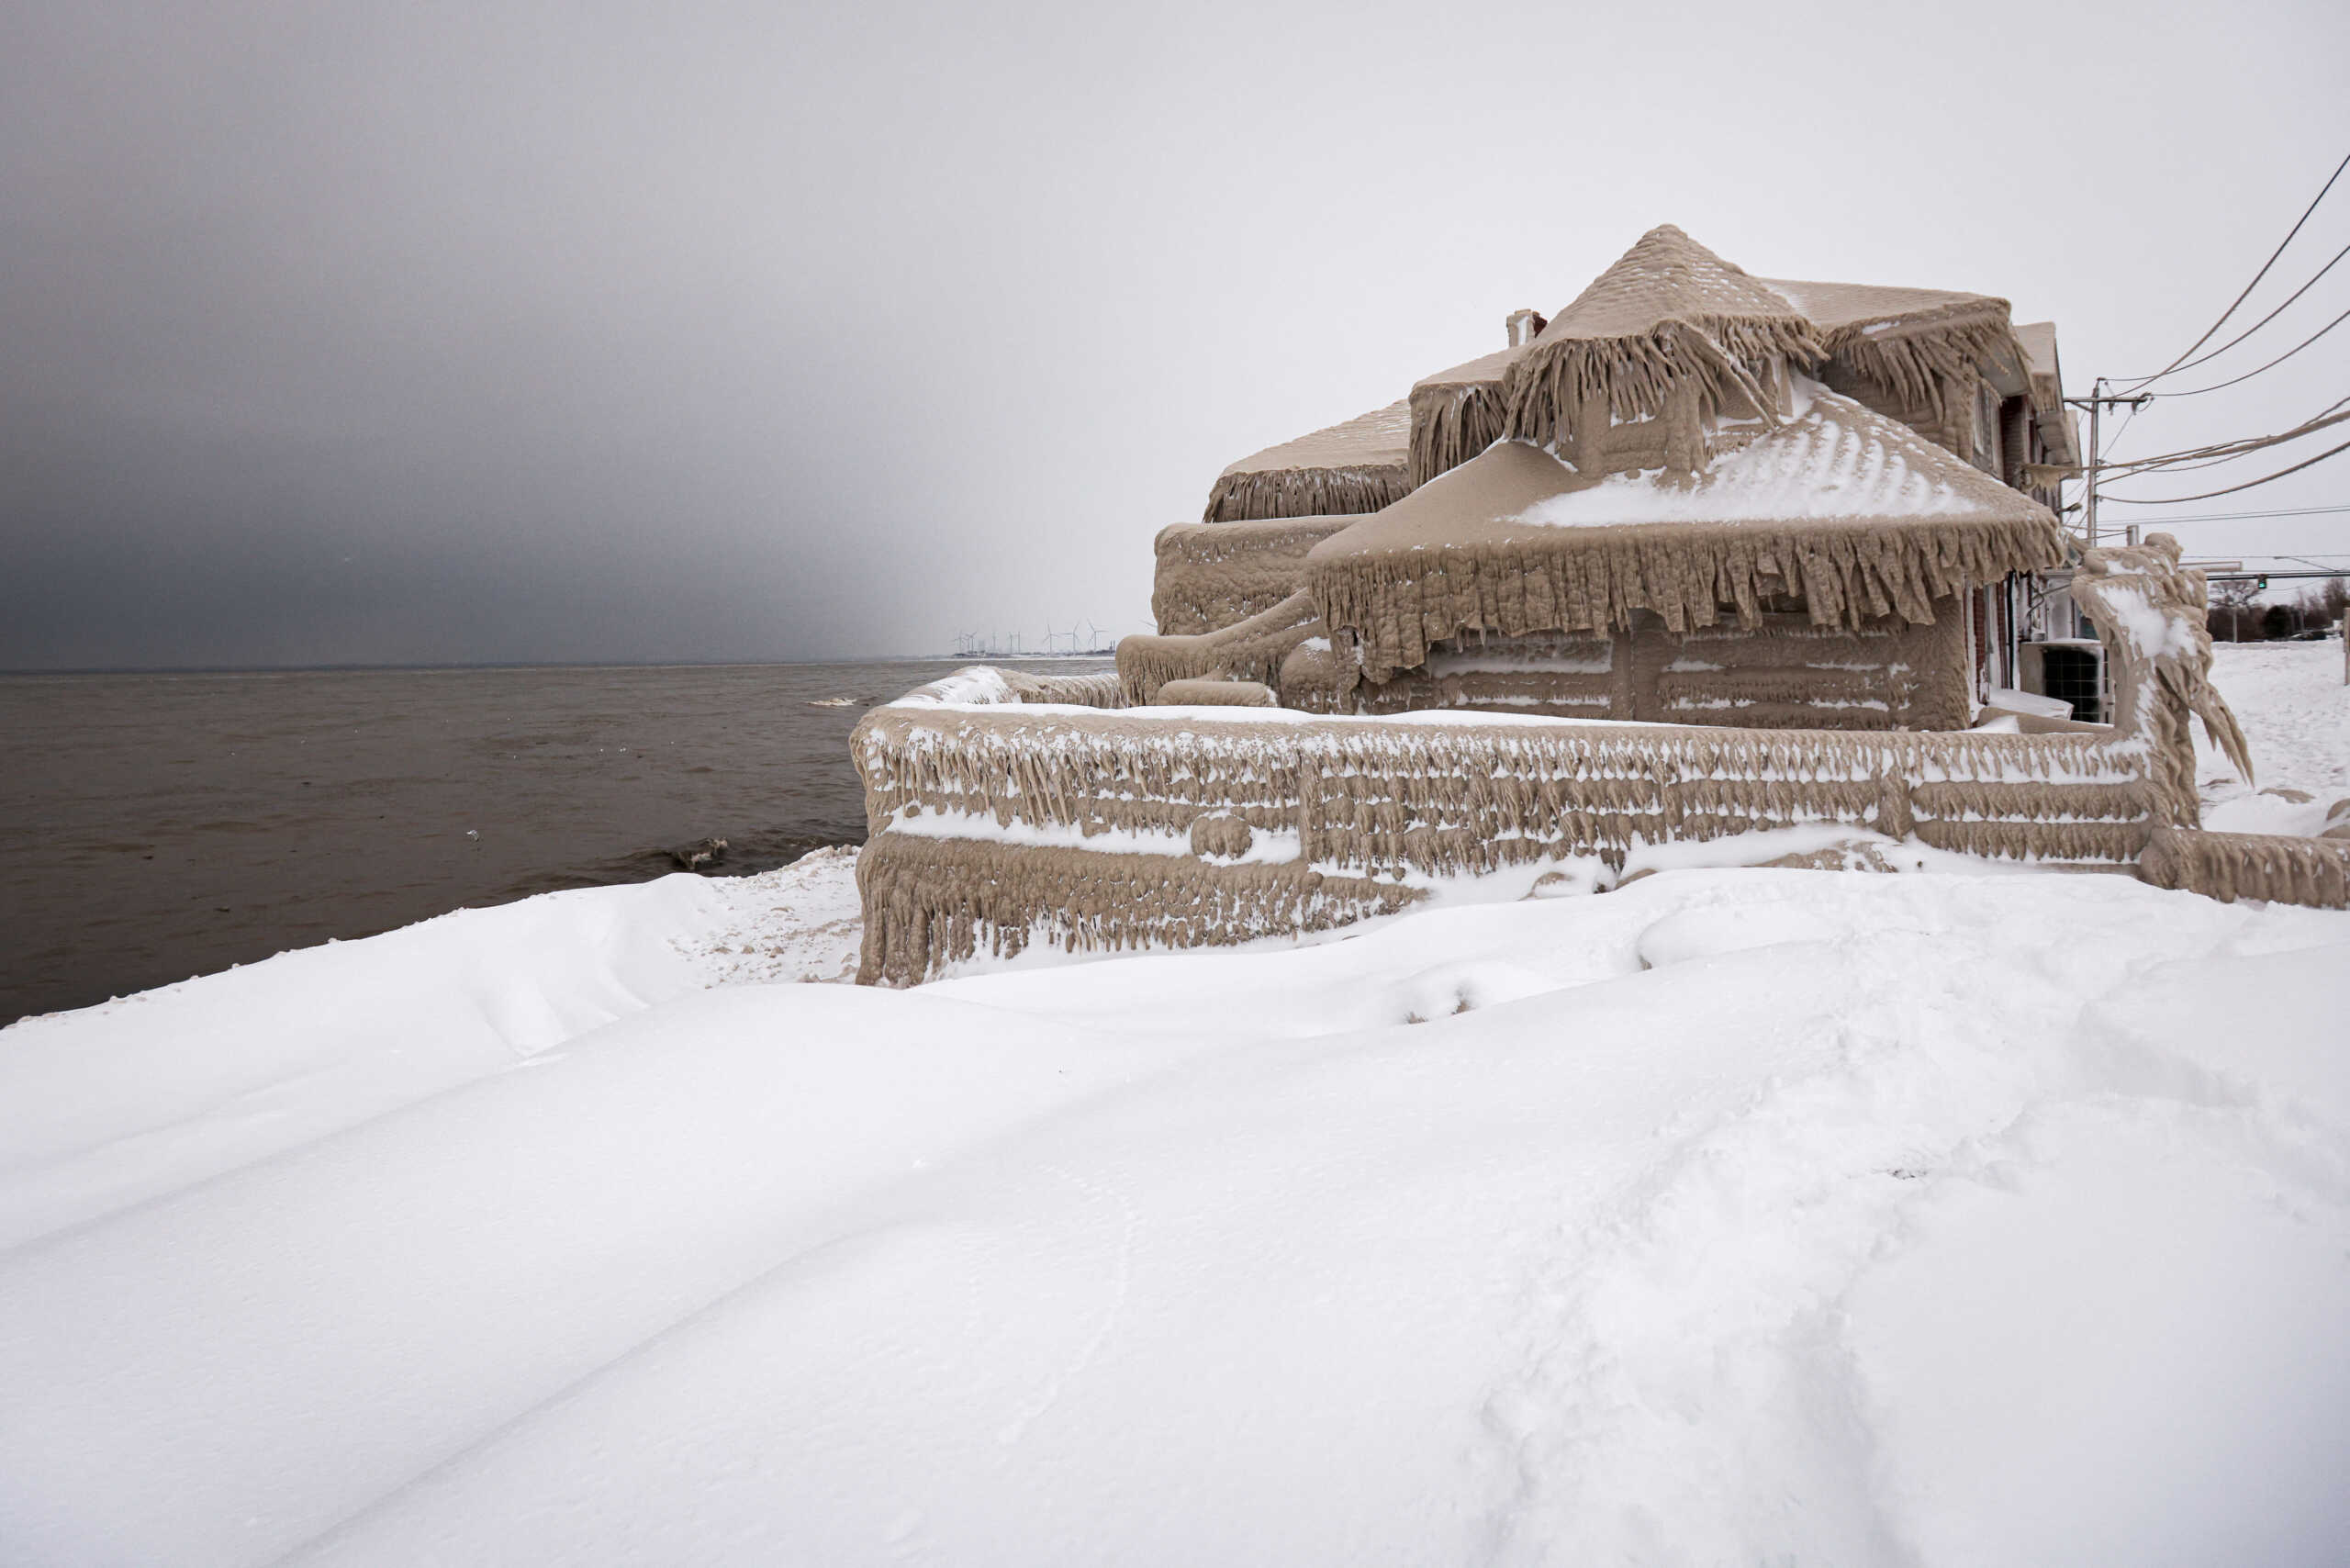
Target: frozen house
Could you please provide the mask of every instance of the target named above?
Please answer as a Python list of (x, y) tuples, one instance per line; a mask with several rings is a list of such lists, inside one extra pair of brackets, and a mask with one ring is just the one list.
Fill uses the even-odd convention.
[[(2013, 327), (2006, 301), (1979, 294), (1754, 278), (1669, 226), (1651, 231), (1551, 318), (1516, 312), (1503, 349), (1424, 379), (1389, 407), (1241, 459), (1215, 479), (1203, 522), (1168, 527), (1156, 540), (1155, 633), (1121, 643), (1114, 675), (1043, 680), (979, 666), (873, 711), (856, 738), (871, 835), (861, 861), (865, 980), (904, 983), (1040, 942), (1075, 950), (1225, 943), (1338, 925), (1455, 890), (1487, 898), (1603, 887), (1670, 846), (1740, 841), (1721, 853), (1770, 864), (1865, 865), (1906, 846), (2327, 902), (2343, 898), (2343, 859), (2198, 832), (2190, 715), (2248, 767), (2235, 723), (2209, 685), (2203, 583), (2163, 535), (2122, 550), (2087, 550), (2060, 525), (2053, 486), (2077, 456), (2049, 326)], [(2094, 655), (2088, 696), (2033, 694), (2057, 645)]]

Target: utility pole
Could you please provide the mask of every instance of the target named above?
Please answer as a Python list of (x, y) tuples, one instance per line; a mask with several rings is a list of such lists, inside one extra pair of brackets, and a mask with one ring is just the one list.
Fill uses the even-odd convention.
[[(2092, 395), (2085, 398), (2065, 398), (2066, 405), (2089, 409), (2088, 448), (2084, 465), (2085, 479), (2084, 521), (2087, 544), (2094, 549), (2098, 542), (2098, 473), (2101, 467), (2100, 416), (2103, 407), (2128, 405), (2135, 410), (2154, 400), (2154, 395), (2142, 393), (2130, 396), (2117, 396), (2105, 393), (2108, 378), (2099, 377), (2094, 382)], [(2139, 528), (2135, 522), (2126, 525), (2125, 543), (2133, 545), (2139, 543)]]

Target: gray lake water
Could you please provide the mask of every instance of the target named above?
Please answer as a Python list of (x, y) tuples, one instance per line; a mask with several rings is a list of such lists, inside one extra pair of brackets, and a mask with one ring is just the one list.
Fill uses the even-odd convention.
[[(88, 1003), (330, 939), (360, 937), (447, 912), (560, 889), (641, 880), (676, 870), (670, 847), (711, 836), (731, 842), (722, 874), (770, 869), (817, 846), (863, 841), (863, 801), (846, 741), (865, 709), (959, 666), (937, 663), (152, 675), (0, 676), (0, 1020)], [(1039, 670), (1106, 668), (1097, 658), (1023, 665)]]

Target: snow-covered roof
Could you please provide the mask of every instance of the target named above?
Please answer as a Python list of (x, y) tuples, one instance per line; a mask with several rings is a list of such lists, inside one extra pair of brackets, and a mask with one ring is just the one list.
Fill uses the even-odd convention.
[(2061, 529), (2046, 510), (1894, 420), (1801, 378), (1791, 418), (1713, 459), (1694, 477), (1660, 471), (1586, 476), (1549, 450), (1523, 441), (1505, 442), (1317, 545), (1307, 557), (1310, 588), (1330, 624), (1354, 635), (1375, 667), (1412, 668), (1428, 644), (1476, 624), (1572, 629), (1621, 625), (1634, 610), (1652, 610), (1675, 627), (1755, 614), (1762, 598), (1784, 593), (1803, 599), (1816, 621), (1852, 623), (1891, 613), (1919, 623), (1934, 620), (1931, 603), (1965, 585), (2056, 564), (2064, 554)]
[(1690, 483), (1671, 483), (1651, 473), (1612, 475), (1588, 485), (1561, 465), (1567, 487), (1518, 516), (1519, 523), (1554, 528), (1628, 527), (1657, 522), (1738, 523), (1819, 523), (1847, 521), (1874, 527), (1935, 523), (1954, 520), (2028, 521), (2042, 512), (2034, 503), (1903, 425), (1808, 381), (1798, 381), (1796, 414), (1779, 428), (1717, 459)]
[(1378, 542), (1418, 549), (1466, 540), (1522, 536), (1529, 530), (1630, 529), (1662, 523), (1739, 524), (1850, 524), (1865, 528), (1938, 527), (1955, 521), (2025, 523), (2047, 519), (2045, 509), (1897, 421), (1808, 380), (1797, 380), (1794, 414), (1747, 444), (1717, 458), (1694, 479), (1679, 479), (1657, 470), (1589, 477), (1542, 448), (1522, 442), (1507, 442), (1333, 538), (1316, 552), (1360, 549)]

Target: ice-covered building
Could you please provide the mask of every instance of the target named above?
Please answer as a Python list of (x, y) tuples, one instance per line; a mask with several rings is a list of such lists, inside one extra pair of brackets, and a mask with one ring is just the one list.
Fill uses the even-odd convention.
[[(1514, 314), (1504, 350), (1423, 379), (1399, 403), (1238, 461), (1216, 478), (1203, 521), (1158, 535), (1153, 633), (1121, 643), (1116, 675), (1050, 682), (977, 669), (873, 712), (856, 742), (867, 793), (865, 980), (919, 980), (984, 948), (1192, 946), (1321, 927), (1404, 907), (1449, 879), (1602, 883), (1653, 846), (1791, 829), (1845, 828), (1939, 849), (2208, 880), (2266, 853), (2197, 836), (2190, 711), (2240, 753), (2235, 725), (2209, 687), (2202, 585), (2169, 544), (2084, 553), (2051, 511), (2055, 480), (2077, 456), (2049, 326), (2012, 327), (2005, 300), (1965, 293), (1756, 279), (1669, 226), (1651, 231), (1553, 318)], [(2027, 695), (2054, 603), (2095, 627), (2102, 680), (2070, 709)], [(2323, 858), (2281, 875), (2338, 898), (2344, 868)]]
[(2065, 547), (2044, 487), (2075, 453), (2054, 365), (2053, 328), (2011, 330), (2005, 300), (1942, 291), (1756, 280), (1668, 226), (1652, 231), (1539, 330), (1530, 311), (1511, 318), (1512, 346), (1420, 381), (1404, 402), (1241, 460), (1218, 478), (1203, 523), (1162, 533), (1154, 602), (1161, 633), (1121, 650), (1131, 697), (1147, 701), (1167, 680), (1244, 680), (1268, 687), (1283, 704), (1318, 711), (1471, 708), (1775, 727), (1963, 729), (1990, 692), (2021, 687), (2032, 573), (2063, 566)]

